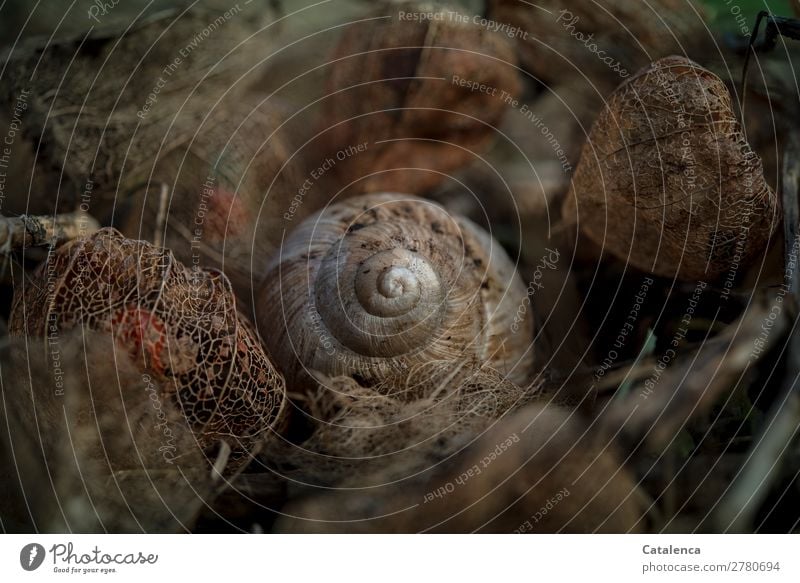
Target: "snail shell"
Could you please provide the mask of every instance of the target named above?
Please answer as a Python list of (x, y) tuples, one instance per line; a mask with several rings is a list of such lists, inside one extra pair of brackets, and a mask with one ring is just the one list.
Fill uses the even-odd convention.
[(531, 369), (533, 324), (528, 313), (516, 333), (510, 331), (526, 291), (511, 261), (496, 241), (466, 218), (452, 216), (436, 204), (405, 194), (376, 194), (357, 197), (333, 205), (304, 221), (288, 238), (268, 271), (256, 308), (261, 333), (277, 365), (282, 368), (289, 382), (305, 372), (316, 370), (330, 376), (351, 376), (372, 386), (434, 361), (451, 362), (457, 368), (464, 365), (493, 367), (513, 381), (524, 383)]

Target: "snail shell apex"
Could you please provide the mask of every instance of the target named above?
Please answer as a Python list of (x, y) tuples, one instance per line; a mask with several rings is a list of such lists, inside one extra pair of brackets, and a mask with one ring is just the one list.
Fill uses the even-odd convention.
[(332, 376), (351, 376), (369, 384), (378, 384), (392, 376), (435, 361), (451, 362), (456, 366), (491, 366), (518, 383), (526, 380), (532, 364), (533, 323), (528, 317), (515, 335), (511, 333), (511, 323), (526, 293), (511, 261), (496, 241), (467, 219), (451, 215), (434, 203), (406, 194), (373, 194), (352, 198), (330, 206), (301, 223), (286, 239), (278, 256), (269, 267), (256, 306), (257, 321), (274, 360), (291, 380), (313, 370)]

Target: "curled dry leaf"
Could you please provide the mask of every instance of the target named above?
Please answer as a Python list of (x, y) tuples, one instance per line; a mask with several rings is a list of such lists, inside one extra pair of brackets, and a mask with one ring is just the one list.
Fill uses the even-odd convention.
[[(356, 188), (362, 192), (399, 191), (421, 194), (440, 183), (446, 174), (470, 162), (475, 151), (484, 149), (491, 141), (507, 107), (501, 96), (517, 97), (521, 89), (513, 48), (507, 39), (473, 23), (468, 15), (447, 4), (419, 2), (395, 2), (387, 5), (377, 18), (348, 26), (332, 56), (333, 63), (327, 85), (325, 129), (334, 150), (364, 144), (364, 151), (353, 155), (348, 165), (336, 165), (346, 183), (357, 181)], [(432, 13), (432, 19), (412, 19), (405, 15)]]
[(731, 97), (723, 82), (715, 74), (682, 57), (667, 57), (656, 62), (631, 77), (613, 93), (594, 124), (578, 165), (564, 209), (565, 220), (577, 223), (582, 232), (608, 252), (638, 268), (662, 276), (706, 280), (718, 279), (724, 274), (731, 278), (764, 251), (778, 221), (778, 201), (765, 181), (760, 160), (747, 143), (732, 108)]
[[(272, 357), (292, 386), (311, 369), (330, 376), (351, 376), (372, 387), (435, 362), (448, 362), (455, 371), (485, 366), (494, 368), (514, 382), (525, 383), (531, 371), (533, 327), (530, 311), (515, 319), (526, 292), (511, 260), (491, 236), (466, 219), (450, 215), (437, 205), (407, 194), (378, 194), (359, 196), (331, 206), (304, 221), (288, 238), (262, 284), (256, 308), (258, 324)], [(411, 399), (426, 396), (410, 389), (400, 398)], [(519, 331), (510, 334), (515, 322)]]
[(230, 285), (222, 274), (186, 267), (174, 259), (172, 253), (144, 242), (127, 239), (112, 229), (103, 229), (95, 234), (58, 248), (15, 295), (9, 327), (12, 335), (26, 335), (42, 338), (48, 346), (64, 331), (78, 326), (109, 333), (161, 387), (161, 397), (179, 405), (203, 448), (225, 439), (234, 450), (247, 450), (257, 438), (281, 421), (285, 398), (284, 383), (267, 358), (255, 333), (237, 311)]
[(86, 330), (61, 333), (52, 338), (49, 346), (17, 337), (5, 345), (0, 356), (3, 397), (0, 404), (0, 457), (8, 479), (0, 505), (4, 530), (16, 532), (172, 532), (190, 530), (196, 516), (212, 496), (211, 475), (185, 416), (163, 395), (163, 387), (139, 368), (125, 351), (120, 351), (106, 334)]
[(396, 464), (379, 471), (368, 480), (373, 486), (365, 490), (359, 487), (360, 478), (346, 480), (338, 489), (291, 503), (284, 509), (276, 527), (278, 532), (499, 532), (632, 532), (643, 528), (643, 509), (636, 483), (619, 461), (614, 448), (591, 437), (582, 423), (566, 411), (553, 406), (530, 405), (492, 426), (483, 433), (472, 433), (461, 443), (468, 446), (454, 455), (440, 457), (438, 463), (420, 471), (419, 467)]

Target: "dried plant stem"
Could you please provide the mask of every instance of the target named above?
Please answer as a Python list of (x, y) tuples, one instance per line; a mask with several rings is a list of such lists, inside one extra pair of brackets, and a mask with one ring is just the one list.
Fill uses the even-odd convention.
[(165, 183), (161, 183), (159, 199), (159, 205), (156, 220), (156, 228), (154, 234), (154, 244), (159, 247), (163, 246), (163, 237), (165, 230), (167, 208), (169, 189), (168, 185)]
[(0, 252), (7, 253), (30, 247), (58, 244), (83, 236), (91, 234), (99, 229), (99, 223), (87, 213), (77, 212), (52, 216), (33, 216), (23, 215), (19, 217), (6, 217), (0, 216)]

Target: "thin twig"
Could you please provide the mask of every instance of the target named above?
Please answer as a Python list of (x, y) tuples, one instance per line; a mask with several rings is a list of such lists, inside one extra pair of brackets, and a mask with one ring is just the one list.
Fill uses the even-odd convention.
[(23, 215), (19, 217), (8, 217), (0, 216), (0, 253), (6, 254), (26, 248), (38, 246), (57, 245), (73, 239), (91, 234), (99, 229), (99, 223), (87, 213), (77, 212), (52, 216), (33, 216)]

